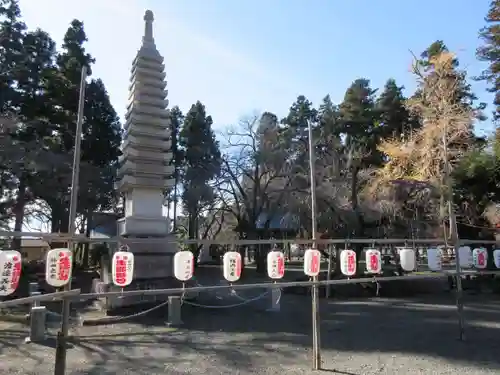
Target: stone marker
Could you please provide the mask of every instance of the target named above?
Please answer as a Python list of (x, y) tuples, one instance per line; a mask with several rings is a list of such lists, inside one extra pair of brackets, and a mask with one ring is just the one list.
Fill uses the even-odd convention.
[(30, 327), (29, 336), (25, 340), (26, 344), (31, 342), (35, 343), (39, 343), (43, 342), (46, 338), (46, 323), (47, 311), (45, 306), (34, 306), (31, 308), (30, 319)]
[(168, 304), (168, 320), (167, 325), (173, 327), (179, 326), (182, 324), (181, 313), (181, 297), (179, 296), (169, 296), (168, 299), (169, 303)]

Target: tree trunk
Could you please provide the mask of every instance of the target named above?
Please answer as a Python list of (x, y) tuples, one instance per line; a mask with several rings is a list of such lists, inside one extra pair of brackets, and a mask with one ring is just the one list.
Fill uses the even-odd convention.
[[(22, 175), (20, 181), (18, 188), (18, 193), (14, 209), (15, 213), (15, 219), (14, 232), (22, 232), (22, 230), (24, 219), (24, 210), (26, 202), (26, 184), (25, 179)], [(12, 244), (12, 248), (17, 250), (21, 250), (21, 238), (14, 238)]]
[[(67, 233), (68, 229), (68, 218), (66, 214), (66, 210), (65, 210), (63, 205), (60, 200), (56, 200), (49, 203), (51, 210), (51, 233)], [(61, 248), (66, 247), (67, 243), (63, 241), (56, 241), (51, 243), (51, 248)]]
[[(267, 254), (269, 249), (269, 245), (255, 244), (255, 256), (256, 272), (260, 274), (264, 274), (266, 271), (266, 266)], [(248, 232), (247, 239), (255, 240), (259, 239), (259, 237), (256, 232)]]
[[(198, 233), (197, 226), (198, 222), (197, 219), (196, 214), (192, 213), (190, 213), (188, 217), (188, 238), (190, 239), (197, 240), (198, 238)], [(200, 248), (198, 244), (191, 244), (189, 247), (191, 252), (193, 253), (194, 261), (194, 268), (198, 268), (198, 257), (200, 250)]]
[(173, 210), (173, 230), (175, 234), (177, 227), (177, 211), (178, 191), (177, 187), (178, 181), (177, 172), (176, 170), (176, 175), (174, 188), (173, 203), (174, 203)]
[(61, 221), (62, 215), (61, 208), (59, 204), (59, 202), (51, 202), (49, 204), (51, 211), (51, 232), (53, 233), (57, 233), (61, 232)]
[[(83, 245), (82, 264), (82, 268), (86, 269), (89, 268), (90, 264), (89, 260), (90, 256), (89, 257), (90, 251), (90, 244), (88, 243), (84, 243)], [(86, 237), (90, 237), (90, 235), (92, 227), (92, 214), (91, 210), (86, 212), (86, 217), (85, 221), (86, 221), (85, 235)]]
[(359, 206), (358, 193), (359, 185), (358, 176), (360, 168), (357, 166), (353, 167), (351, 183), (351, 202), (352, 208), (355, 214), (357, 222), (357, 225), (354, 231), (353, 236), (361, 237), (364, 233), (364, 221), (362, 216), (359, 210)]

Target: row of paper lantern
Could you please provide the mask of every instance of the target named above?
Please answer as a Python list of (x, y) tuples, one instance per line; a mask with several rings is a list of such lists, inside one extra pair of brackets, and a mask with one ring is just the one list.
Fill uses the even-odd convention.
[[(57, 288), (63, 287), (69, 282), (72, 272), (72, 254), (70, 249), (52, 249), (47, 253), (46, 266), (46, 282), (50, 285)], [(21, 254), (17, 251), (16, 250), (0, 251), (0, 296), (5, 296), (11, 294), (17, 289), (21, 273)], [(134, 265), (134, 253), (127, 251), (119, 251), (114, 253), (112, 261), (112, 280), (115, 285), (121, 287), (126, 287), (133, 281)], [(469, 246), (459, 247), (460, 268), (467, 268), (486, 269), (488, 260), (488, 251), (484, 248), (476, 248), (472, 250)], [(173, 265), (174, 277), (183, 282), (190, 280), (194, 274), (194, 254), (189, 251), (181, 251), (174, 254)], [(226, 252), (223, 257), (223, 277), (230, 282), (236, 282), (241, 278), (242, 258), (240, 252)], [(272, 279), (282, 279), (285, 272), (285, 257), (282, 251), (270, 251), (267, 256), (267, 274)], [(340, 252), (340, 266), (342, 274), (349, 277), (354, 276), (357, 270), (357, 257), (355, 251), (346, 248)], [(304, 274), (313, 277), (320, 273), (321, 254), (318, 250), (310, 249), (304, 253)], [(382, 260), (380, 249), (366, 249), (365, 254), (365, 260), (366, 272), (370, 274), (379, 274), (382, 270)], [(399, 250), (400, 264), (404, 271), (411, 272), (416, 269), (415, 249), (404, 248)], [(442, 267), (442, 250), (430, 247), (427, 251), (427, 266), (432, 271), (440, 271)], [(500, 249), (493, 250), (493, 260), (496, 267), (500, 269)]]
[[(48, 285), (58, 288), (67, 285), (71, 278), (73, 264), (71, 251), (66, 248), (59, 248), (48, 251), (46, 257), (46, 263), (45, 278)], [(0, 296), (6, 296), (14, 293), (18, 286), (21, 274), (22, 264), (22, 258), (20, 252), (13, 250), (0, 251)], [(112, 278), (115, 285), (124, 287), (130, 284), (133, 280), (134, 264), (134, 257), (133, 253), (122, 251), (114, 253), (112, 264)]]
[[(67, 284), (71, 278), (72, 268), (72, 255), (70, 250), (65, 249), (52, 249), (47, 253), (46, 262), (46, 270), (45, 277), (48, 284), (55, 287), (61, 287)], [(18, 288), (22, 270), (22, 256), (18, 251), (12, 250), (0, 251), (0, 296), (6, 296), (12, 294)]]
[(21, 255), (18, 251), (12, 250), (8, 250), (4, 251), (0, 251), (0, 296), (6, 296), (14, 293), (18, 286), (21, 275), (22, 267), (22, 262)]
[[(487, 268), (488, 258), (488, 251), (484, 247), (472, 249), (467, 246), (459, 247), (460, 268), (474, 268), (481, 270)], [(192, 278), (194, 273), (194, 255), (189, 251), (180, 251), (174, 257), (174, 276), (179, 280), (184, 282)], [(223, 257), (223, 276), (227, 281), (232, 282), (239, 280), (241, 273), (242, 258), (239, 252), (226, 252)], [(270, 251), (267, 256), (267, 274), (272, 279), (281, 279), (285, 272), (285, 257), (282, 251)], [(320, 273), (321, 254), (318, 250), (310, 249), (305, 251), (303, 265), (305, 274), (312, 277), (316, 276)], [(354, 276), (357, 270), (357, 259), (356, 252), (346, 248), (340, 252), (340, 266), (342, 274), (349, 277)], [(366, 274), (380, 274), (382, 270), (382, 257), (379, 249), (366, 249), (365, 254), (365, 260)], [(410, 248), (399, 249), (399, 262), (402, 269), (407, 272), (415, 271), (417, 264), (415, 250)], [(427, 264), (430, 271), (442, 271), (442, 250), (430, 247), (427, 251)], [(493, 258), (495, 266), (500, 269), (500, 249), (493, 250)]]
[[(458, 249), (459, 261), (460, 268), (474, 268), (480, 270), (486, 269), (488, 264), (488, 252), (486, 248), (478, 248), (472, 249), (466, 245)], [(341, 272), (347, 276), (353, 276), (356, 272), (356, 253), (352, 250), (343, 250), (340, 255)], [(381, 254), (379, 250), (375, 249), (367, 249), (365, 253), (366, 273), (377, 274), (381, 272)], [(408, 248), (399, 249), (399, 262), (402, 269), (407, 272), (415, 271), (416, 267), (416, 254), (414, 249)], [(442, 250), (437, 248), (429, 248), (427, 251), (427, 265), (430, 271), (442, 271)], [(493, 250), (493, 260), (496, 268), (500, 268), (500, 249)]]

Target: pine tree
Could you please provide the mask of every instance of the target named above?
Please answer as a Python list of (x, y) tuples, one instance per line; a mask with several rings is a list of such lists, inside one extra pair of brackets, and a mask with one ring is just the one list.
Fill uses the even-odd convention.
[(371, 89), (369, 80), (365, 79), (356, 79), (346, 91), (343, 102), (339, 106), (341, 128), (341, 133), (345, 135), (345, 144), (348, 150), (356, 154), (356, 158), (360, 162), (359, 166), (379, 165), (381, 161), (381, 155), (375, 151), (378, 141), (378, 127), (379, 123), (378, 112), (375, 107), (375, 98), (376, 90)]
[(174, 232), (177, 228), (177, 213), (179, 181), (180, 181), (182, 169), (184, 162), (183, 153), (179, 146), (179, 137), (184, 119), (184, 115), (178, 106), (174, 106), (169, 112), (171, 136), (173, 159), (172, 161), (174, 166), (174, 177), (175, 181), (174, 190), (171, 194), (173, 196), (167, 200), (169, 201), (173, 201), (174, 205), (173, 216), (173, 226)]
[(308, 100), (305, 96), (300, 95), (290, 108), (287, 116), (280, 121), (283, 126), (283, 130), (282, 134), (290, 154), (290, 158), (294, 160), (299, 164), (304, 163), (307, 159), (308, 137), (308, 126), (310, 121), (313, 128), (316, 124), (317, 118), (317, 111), (313, 106), (312, 102)]
[(394, 79), (389, 79), (386, 83), (382, 92), (376, 100), (376, 108), (380, 115), (379, 122), (379, 135), (383, 138), (392, 137), (407, 136), (414, 130), (418, 128), (419, 123), (412, 118), (405, 105), (406, 98), (404, 96), (402, 91), (403, 87), (398, 86)]
[(344, 101), (339, 105), (340, 123), (340, 128), (342, 133), (345, 137), (346, 173), (350, 178), (350, 195), (351, 206), (356, 218), (357, 224), (353, 230), (353, 234), (359, 235), (363, 235), (365, 223), (359, 207), (359, 192), (361, 185), (359, 178), (359, 173), (364, 167), (376, 166), (380, 165), (382, 161), (382, 155), (376, 148), (379, 140), (378, 129), (378, 113), (375, 108), (375, 98), (376, 90), (371, 88), (369, 80), (365, 79), (356, 79), (347, 90), (344, 97)]
[(317, 118), (317, 110), (313, 106), (312, 102), (310, 102), (304, 95), (300, 95), (290, 108), (288, 115), (280, 122), (288, 128), (290, 133), (292, 133), (294, 139), (307, 139), (308, 123), (310, 121), (316, 122)]
[(121, 125), (117, 114), (112, 105), (103, 81), (99, 79), (92, 79), (86, 89), (86, 98), (84, 111), (85, 115), (85, 120), (83, 128), (83, 135), (81, 148), (82, 152), (82, 161), (84, 168), (82, 168), (81, 183), (86, 179), (89, 189), (80, 192), (81, 205), (82, 211), (88, 214), (94, 210), (109, 210), (114, 200), (114, 186), (118, 164), (118, 159), (121, 154), (120, 147), (122, 136)]
[(483, 71), (479, 79), (484, 80), (490, 85), (489, 91), (495, 94), (494, 101), (495, 107), (493, 111), (493, 116), (494, 120), (500, 120), (500, 0), (492, 0), (490, 6), (487, 16), (485, 18), (487, 25), (480, 31), (479, 35), (484, 44), (484, 45), (477, 49), (477, 57), (482, 61), (488, 62), (489, 65), (487, 69)]
[(15, 110), (12, 102), (16, 95), (13, 85), (15, 72), (20, 66), (21, 61), (24, 57), (23, 40), (27, 26), (21, 20), (21, 13), (18, 0), (0, 0), (0, 111), (2, 112)]
[(321, 105), (319, 106), (318, 115), (318, 125), (316, 133), (319, 133), (317, 137), (317, 151), (328, 153), (336, 150), (338, 151), (341, 145), (341, 140), (340, 136), (342, 132), (342, 125), (341, 125), (339, 109), (332, 101), (328, 94), (323, 100)]
[[(2, 37), (1, 57), (3, 70), (0, 79), (3, 86), (0, 91), (8, 93), (2, 96), (2, 106), (4, 111), (10, 114), (11, 120), (15, 125), (10, 134), (10, 140), (15, 147), (10, 149), (15, 153), (6, 156), (8, 171), (16, 182), (17, 191), (14, 205), (12, 209), (15, 216), (14, 230), (21, 231), (25, 216), (25, 205), (34, 198), (30, 190), (32, 182), (37, 179), (38, 171), (46, 166), (50, 162), (45, 151), (46, 145), (50, 142), (51, 132), (49, 121), (53, 112), (47, 93), (47, 84), (51, 79), (54, 73), (55, 43), (46, 32), (39, 30), (26, 32), (26, 27), (20, 20), (21, 13), (16, 1), (2, 1), (1, 11), (5, 17), (0, 33), (6, 37), (12, 38), (8, 43)], [(13, 246), (18, 247), (19, 241), (15, 240)]]
[(0, 142), (0, 193), (3, 198), (0, 204), (0, 225), (5, 228), (11, 218), (15, 200), (13, 192), (17, 187), (16, 174), (12, 163), (19, 160), (19, 149), (15, 143), (13, 137), (17, 129), (17, 122), (14, 118), (17, 110), (14, 102), (18, 103), (14, 77), (24, 55), (23, 43), (26, 27), (20, 18), (21, 14), (17, 0), (0, 0)]
[[(57, 74), (50, 82), (49, 90), (52, 105), (55, 110), (52, 119), (55, 126), (53, 139), (50, 147), (56, 161), (51, 170), (46, 172), (35, 187), (37, 197), (46, 201), (52, 212), (52, 231), (67, 231), (72, 157), (74, 146), (82, 66), (86, 66), (88, 75), (91, 76), (91, 67), (95, 60), (85, 49), (84, 45), (87, 39), (83, 23), (73, 19), (65, 35), (62, 50), (57, 57)], [(121, 135), (121, 126), (117, 115), (110, 102), (104, 83), (98, 79), (92, 79), (86, 87), (81, 151), (80, 186), (86, 186), (79, 191), (78, 212), (89, 219), (93, 210), (99, 209), (103, 210), (110, 209), (114, 200), (114, 184), (120, 151)]]
[[(183, 179), (183, 192), (182, 196), (185, 208), (189, 217), (189, 238), (197, 238), (198, 234), (197, 228), (198, 224), (198, 218), (203, 208), (204, 204), (210, 202), (213, 197), (213, 191), (209, 184), (210, 181), (220, 173), (221, 163), (221, 156), (218, 142), (216, 141), (212, 126), (213, 122), (211, 117), (206, 114), (205, 106), (199, 101), (192, 106), (186, 115), (179, 136), (179, 146), (182, 150), (184, 158)], [(199, 248), (193, 245), (193, 251), (197, 254)]]

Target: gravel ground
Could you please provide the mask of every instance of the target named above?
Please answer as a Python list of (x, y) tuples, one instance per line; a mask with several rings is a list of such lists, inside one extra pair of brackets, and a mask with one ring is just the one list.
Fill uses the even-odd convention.
[[(184, 327), (177, 329), (168, 328), (157, 314), (139, 322), (90, 327), (77, 327), (72, 330), (73, 337), (71, 346), (68, 350), (68, 375), (154, 374), (261, 374), (311, 374), (310, 335), (311, 318), (309, 297), (283, 295), (281, 312), (265, 312), (262, 302), (243, 307), (228, 309), (203, 309), (187, 306), (183, 308)], [(321, 332), (323, 368), (325, 372), (348, 375), (393, 374), (478, 374), (500, 374), (500, 300), (493, 297), (466, 296), (467, 342), (458, 342), (455, 310), (451, 294), (447, 296), (406, 299), (371, 299), (347, 301), (321, 301)], [(46, 345), (22, 343), (27, 331), (24, 326), (3, 322), (0, 326), (0, 374), (53, 374), (54, 340), (49, 338)], [(211, 300), (212, 304), (233, 303), (234, 297), (220, 296)]]

